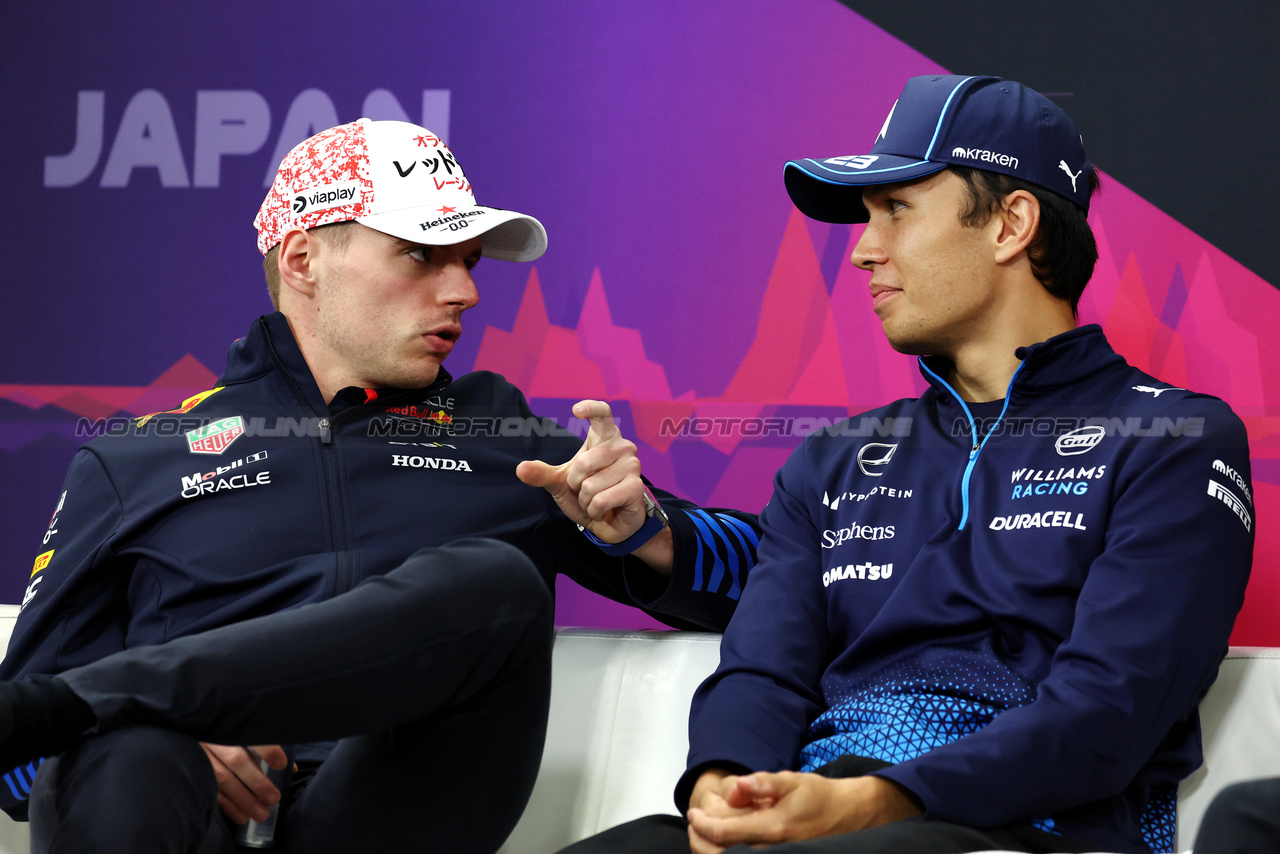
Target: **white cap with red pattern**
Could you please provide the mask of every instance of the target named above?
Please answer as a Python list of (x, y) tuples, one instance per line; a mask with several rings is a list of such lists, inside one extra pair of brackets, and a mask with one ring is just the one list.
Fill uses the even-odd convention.
[(499, 260), (532, 262), (543, 254), (547, 245), (546, 231), (538, 220), (520, 213), (477, 205), (470, 183), (448, 147), (430, 131), (406, 122), (361, 120), (329, 129), (301, 142), (286, 155), (253, 223), (258, 231), (258, 249), (265, 255), (291, 228), (307, 228), (351, 220), (410, 242), (431, 245), (449, 245), (482, 236), (482, 254)]

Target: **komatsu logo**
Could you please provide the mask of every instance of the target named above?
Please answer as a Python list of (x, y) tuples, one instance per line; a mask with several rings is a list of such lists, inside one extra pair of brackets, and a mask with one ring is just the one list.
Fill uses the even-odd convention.
[(893, 572), (893, 564), (875, 565), (868, 563), (854, 565), (850, 564), (842, 567), (836, 567), (824, 572), (822, 577), (824, 588), (839, 580), (852, 579), (873, 581), (890, 579)]
[(1019, 158), (983, 149), (966, 148), (958, 146), (951, 151), (952, 158), (965, 159), (993, 163), (1017, 170), (1019, 163)]

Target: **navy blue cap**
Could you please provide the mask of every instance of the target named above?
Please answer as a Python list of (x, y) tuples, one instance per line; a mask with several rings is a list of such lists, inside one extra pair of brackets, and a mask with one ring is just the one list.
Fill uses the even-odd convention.
[(813, 219), (836, 223), (866, 222), (868, 214), (860, 199), (862, 186), (906, 181), (939, 171), (952, 164), (1011, 175), (1065, 197), (1087, 212), (1089, 206), (1091, 165), (1085, 154), (1081, 137), (1065, 112), (1042, 95), (1018, 83), (991, 76), (926, 75), (910, 78), (889, 114), (869, 154), (788, 161), (784, 168), (784, 184), (797, 209)]

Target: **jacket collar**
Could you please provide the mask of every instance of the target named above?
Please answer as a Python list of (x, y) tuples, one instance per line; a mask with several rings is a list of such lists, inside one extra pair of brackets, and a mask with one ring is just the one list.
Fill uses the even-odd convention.
[[(285, 316), (278, 311), (255, 319), (246, 336), (233, 342), (229, 350), (226, 368), (217, 385), (243, 382), (257, 378), (278, 370), (316, 414), (326, 413), (330, 409), (325, 402)], [(432, 389), (453, 381), (450, 375), (442, 366)], [(385, 388), (379, 396), (380, 400), (395, 396), (403, 390)], [(428, 389), (411, 390), (426, 394)]]
[[(1030, 346), (1017, 348), (1014, 355), (1023, 362), (1015, 374), (1011, 389), (1015, 395), (1032, 394), (1077, 383), (1094, 374), (1117, 365), (1125, 365), (1124, 359), (1111, 348), (1099, 324), (1087, 324)], [(951, 389), (939, 379), (949, 374), (953, 366), (950, 361), (942, 357), (930, 356), (918, 359), (921, 374), (940, 394), (951, 395)]]

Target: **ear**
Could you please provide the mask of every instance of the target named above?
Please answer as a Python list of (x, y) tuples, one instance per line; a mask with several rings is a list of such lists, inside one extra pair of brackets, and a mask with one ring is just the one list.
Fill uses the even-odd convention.
[(295, 228), (285, 233), (280, 245), (277, 261), (281, 284), (308, 298), (313, 297), (316, 289), (316, 275), (315, 264), (318, 246), (316, 240), (303, 229)]
[(1007, 195), (1002, 201), (1001, 209), (993, 219), (999, 224), (999, 230), (995, 237), (995, 259), (997, 263), (1007, 263), (1025, 251), (1036, 235), (1040, 220), (1040, 208), (1038, 200), (1027, 190), (1015, 190)]

